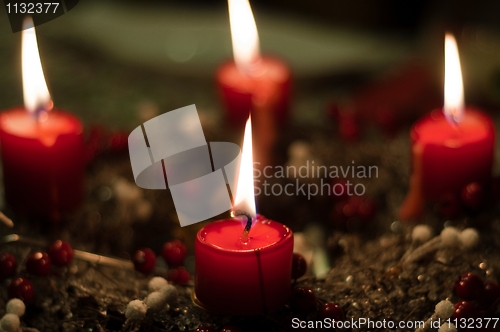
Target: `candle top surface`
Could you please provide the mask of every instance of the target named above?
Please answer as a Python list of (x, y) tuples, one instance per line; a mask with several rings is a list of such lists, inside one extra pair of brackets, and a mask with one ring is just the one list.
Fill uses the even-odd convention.
[(83, 129), (81, 122), (74, 116), (70, 114), (56, 110), (50, 111), (42, 115), (39, 122), (23, 108), (19, 108), (4, 112), (0, 114), (0, 125), (4, 131), (10, 134), (24, 138), (39, 139), (45, 146), (52, 146), (60, 135), (72, 133), (81, 133)]
[(244, 228), (239, 220), (233, 219), (220, 220), (209, 224), (199, 231), (197, 236), (200, 241), (208, 245), (222, 250), (233, 251), (253, 251), (256, 249), (261, 249), (272, 246), (287, 238), (292, 236), (291, 230), (287, 227), (277, 222), (263, 218), (258, 218), (255, 224), (250, 230), (248, 242), (245, 244), (241, 242), (241, 238)]
[(413, 139), (421, 143), (432, 144), (441, 144), (452, 147), (457, 147), (468, 144), (474, 143), (480, 141), (493, 134), (494, 129), (491, 121), (489, 117), (483, 113), (476, 110), (468, 109), (465, 111), (463, 119), (458, 125), (450, 124), (441, 110), (439, 109), (433, 111), (415, 124), (411, 134)]
[(258, 67), (256, 70), (255, 75), (248, 75), (242, 72), (236, 65), (234, 61), (228, 61), (221, 66), (218, 73), (219, 78), (224, 84), (235, 85), (243, 89), (250, 89), (254, 87), (256, 80), (270, 80), (276, 82), (284, 82), (289, 78), (290, 74), (289, 70), (285, 63), (278, 59), (266, 57), (261, 57)]

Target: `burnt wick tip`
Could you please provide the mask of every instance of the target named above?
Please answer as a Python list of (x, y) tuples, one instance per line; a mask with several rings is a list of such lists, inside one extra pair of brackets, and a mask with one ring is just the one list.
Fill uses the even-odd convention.
[(242, 239), (245, 243), (248, 239), (248, 235), (252, 226), (252, 217), (247, 212), (239, 210), (234, 210), (236, 211), (232, 211), (231, 214), (233, 217), (244, 216), (247, 218), (247, 221), (243, 231)]

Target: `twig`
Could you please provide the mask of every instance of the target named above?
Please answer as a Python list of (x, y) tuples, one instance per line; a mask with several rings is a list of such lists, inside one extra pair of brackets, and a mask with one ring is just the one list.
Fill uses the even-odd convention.
[(15, 225), (14, 224), (12, 220), (13, 219), (8, 218), (5, 214), (0, 211), (0, 221), (5, 225), (10, 228), (11, 228)]

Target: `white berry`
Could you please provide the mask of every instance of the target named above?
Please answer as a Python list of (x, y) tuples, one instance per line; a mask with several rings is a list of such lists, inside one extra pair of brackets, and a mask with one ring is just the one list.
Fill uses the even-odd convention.
[(125, 203), (135, 202), (141, 198), (143, 194), (141, 189), (124, 178), (118, 178), (113, 185), (113, 188), (118, 199)]
[(412, 232), (412, 241), (422, 243), (426, 242), (431, 239), (433, 233), (431, 228), (427, 225), (416, 225)]
[(289, 146), (288, 151), (288, 155), (290, 159), (307, 159), (310, 155), (310, 146), (307, 142), (301, 141), (295, 141)]
[(451, 317), (453, 315), (454, 311), (454, 305), (448, 300), (444, 300), (440, 302), (435, 306), (435, 315), (440, 318), (443, 319), (447, 319)]
[(476, 229), (472, 228), (465, 228), (460, 234), (460, 240), (463, 246), (464, 247), (468, 249), (475, 247), (478, 244), (479, 240), (479, 234)]
[(18, 331), (20, 327), (20, 321), (19, 316), (16, 315), (12, 313), (9, 313), (4, 315), (4, 316), (0, 321), (0, 326), (2, 330), (2, 331), (7, 332), (18, 332)]
[(153, 310), (159, 310), (164, 306), (166, 302), (166, 298), (164, 294), (157, 291), (156, 291), (149, 294), (146, 299), (145, 302), (148, 307), (149, 308)]
[(161, 293), (165, 296), (166, 301), (170, 303), (175, 300), (177, 299), (178, 293), (177, 289), (173, 285), (169, 284), (167, 284), (158, 291)]
[(7, 313), (11, 313), (16, 315), (19, 317), (23, 316), (26, 308), (24, 302), (21, 300), (16, 298), (12, 298), (14, 299), (9, 300), (6, 306), (6, 311)]
[(441, 325), (441, 326), (438, 330), (438, 332), (457, 332), (457, 330), (454, 324), (450, 323), (445, 323)]
[(445, 247), (454, 248), (459, 247), (461, 243), (460, 240), (460, 232), (454, 227), (448, 227), (442, 230), (441, 235), (442, 243)]
[(153, 208), (151, 203), (147, 200), (145, 199), (141, 199), (136, 202), (135, 209), (136, 216), (141, 220), (146, 220), (150, 218), (153, 212)]
[(125, 313), (126, 318), (131, 319), (138, 320), (143, 318), (146, 314), (147, 310), (147, 306), (143, 301), (139, 300), (134, 300), (128, 303)]
[(168, 281), (165, 278), (161, 277), (153, 277), (149, 282), (148, 287), (150, 292), (157, 291), (158, 291), (163, 287), (166, 285), (168, 285)]

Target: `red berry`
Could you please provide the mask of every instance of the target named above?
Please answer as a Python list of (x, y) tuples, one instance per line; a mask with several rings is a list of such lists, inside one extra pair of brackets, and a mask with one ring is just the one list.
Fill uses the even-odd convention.
[(483, 293), (483, 282), (481, 278), (477, 275), (469, 272), (470, 273), (465, 273), (460, 276), (455, 283), (455, 287), (454, 288), (457, 295), (462, 299), (468, 301), (472, 301), (481, 298)]
[(482, 299), (481, 297), (481, 302), (482, 302), (488, 306), (495, 305), (495, 307), (499, 305), (500, 305), (500, 286), (498, 283), (491, 281), (486, 281), (484, 284), (484, 291)]
[(128, 138), (129, 132), (118, 131), (111, 134), (109, 145), (110, 150), (114, 152), (120, 152), (126, 150), (128, 147)]
[(168, 278), (169, 281), (176, 284), (183, 285), (187, 284), (191, 277), (189, 272), (183, 267), (179, 267), (177, 268), (169, 271)]
[(491, 192), (491, 202), (494, 203), (500, 200), (500, 177), (496, 177), (492, 179)]
[(377, 210), (376, 204), (372, 199), (356, 196), (350, 196), (347, 200), (338, 202), (335, 204), (332, 216), (335, 222), (342, 225), (346, 223), (351, 218), (355, 217), (361, 221), (366, 222), (372, 221), (375, 217)]
[(14, 278), (8, 287), (8, 298), (19, 298), (27, 304), (33, 302), (34, 292), (34, 288), (31, 282), (24, 278)]
[(474, 182), (467, 185), (462, 191), (461, 195), (462, 201), (465, 206), (471, 210), (476, 211), (482, 207), (485, 202), (486, 198), (486, 194), (484, 190), (482, 185), (476, 182)]
[(292, 292), (290, 304), (293, 309), (301, 313), (308, 313), (316, 310), (316, 305), (317, 301), (316, 297), (314, 293), (311, 289), (302, 287), (296, 287)]
[(170, 242), (165, 243), (162, 250), (162, 255), (164, 259), (169, 266), (174, 267), (182, 265), (186, 257), (186, 248), (180, 240), (175, 240)]
[(49, 247), (48, 254), (54, 265), (63, 267), (69, 265), (72, 261), (74, 257), (74, 251), (69, 243), (61, 240), (55, 240)]
[(318, 315), (320, 319), (326, 319), (324, 318), (332, 319), (336, 321), (343, 321), (345, 318), (344, 312), (340, 306), (334, 303), (326, 303), (320, 307), (318, 311)]
[(454, 312), (452, 318), (458, 318), (456, 319), (467, 318), (475, 318), (477, 315), (477, 309), (475, 305), (471, 302), (463, 301), (459, 301), (461, 302), (457, 302), (454, 306)]
[(242, 332), (242, 329), (238, 327), (232, 325), (228, 325), (224, 327), (223, 327), (220, 332)]
[(400, 120), (398, 117), (398, 113), (393, 109), (386, 107), (381, 107), (376, 111), (375, 118), (377, 122), (385, 137), (389, 138), (393, 138), (396, 134), (400, 127)]
[(340, 137), (346, 141), (350, 141), (351, 142), (356, 141), (360, 138), (361, 132), (359, 122), (354, 113), (341, 113), (339, 118), (339, 122), (338, 124)]
[(332, 182), (331, 187), (332, 192), (331, 193), (334, 201), (343, 201), (348, 199), (349, 197), (350, 192), (352, 196), (352, 188), (349, 188), (349, 181), (348, 181), (344, 179), (337, 179)]
[(31, 274), (39, 276), (45, 276), (50, 274), (51, 268), (51, 260), (48, 254), (44, 252), (34, 252), (29, 255), (26, 260), (26, 271)]
[(201, 325), (196, 328), (195, 332), (217, 332), (215, 328), (213, 326), (209, 325)]
[(372, 199), (368, 198), (365, 198), (361, 199), (357, 207), (357, 215), (361, 221), (369, 222), (372, 221), (375, 217), (377, 210), (376, 204), (375, 203)]
[(348, 220), (352, 218), (356, 215), (357, 210), (357, 206), (353, 204), (354, 202), (350, 200), (348, 201), (341, 201), (336, 203), (332, 212), (332, 218), (335, 224), (340, 225), (338, 226), (344, 227)]
[(327, 107), (326, 112), (328, 117), (330, 117), (335, 123), (338, 122), (340, 114), (340, 109), (338, 104), (334, 103), (330, 103)]
[(293, 253), (292, 266), (292, 279), (297, 279), (301, 277), (306, 273), (307, 267), (307, 263), (305, 259), (302, 255), (295, 253)]
[(153, 272), (156, 266), (156, 255), (151, 249), (147, 248), (143, 248), (136, 251), (132, 257), (132, 261), (136, 270), (144, 274), (149, 274)]
[(85, 148), (84, 157), (86, 162), (90, 162), (99, 154), (100, 150), (100, 143), (105, 135), (105, 131), (103, 127), (96, 125), (92, 125), (90, 129), (90, 134), (89, 134)]
[(16, 272), (17, 266), (17, 261), (14, 256), (8, 253), (4, 253), (0, 254), (0, 280), (10, 278), (14, 276)]
[(446, 218), (455, 218), (460, 215), (462, 211), (459, 198), (455, 194), (449, 193), (440, 198), (437, 204), (437, 210), (439, 214)]

